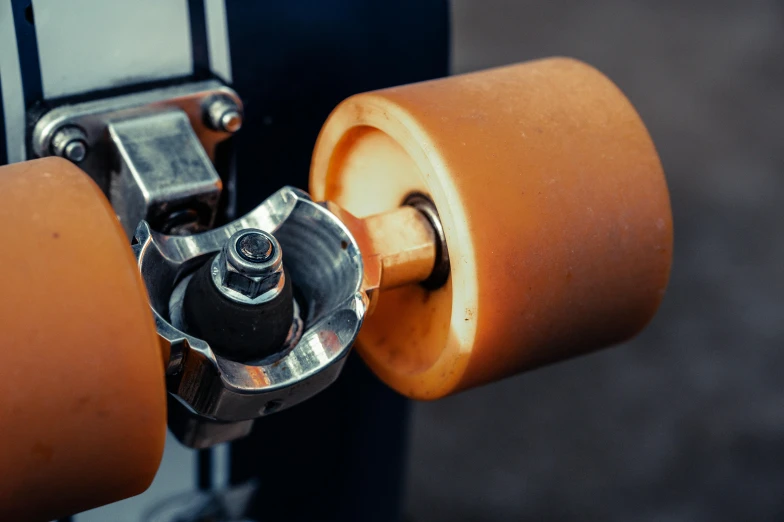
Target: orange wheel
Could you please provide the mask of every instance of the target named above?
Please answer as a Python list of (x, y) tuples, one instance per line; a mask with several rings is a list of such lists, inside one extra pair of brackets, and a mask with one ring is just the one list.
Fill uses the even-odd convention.
[(150, 484), (161, 460), (166, 428), (164, 374), (161, 353), (143, 285), (126, 238), (110, 206), (95, 184), (79, 169), (63, 159), (49, 158), (0, 167), (0, 261), (3, 297), (0, 301), (0, 330), (2, 334), (0, 380), (0, 520), (50, 520), (138, 494)]
[(428, 193), (437, 207), (445, 231), (452, 272), (446, 286), (431, 292), (415, 284), (381, 293), (374, 315), (367, 320), (356, 345), (374, 372), (391, 387), (411, 397), (430, 399), (628, 339), (642, 329), (653, 316), (663, 295), (669, 275), (672, 251), (672, 219), (666, 183), (653, 143), (632, 105), (611, 81), (591, 67), (571, 59), (550, 59), (353, 96), (337, 107), (323, 127), (313, 155), (310, 184), (314, 198), (332, 200), (361, 218), (395, 208), (412, 192)]

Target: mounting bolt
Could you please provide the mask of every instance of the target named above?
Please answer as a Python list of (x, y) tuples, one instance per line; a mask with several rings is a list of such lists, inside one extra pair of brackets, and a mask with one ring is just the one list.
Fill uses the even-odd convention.
[(67, 159), (72, 162), (77, 164), (84, 160), (88, 152), (87, 137), (85, 133), (79, 127), (73, 126), (66, 126), (57, 130), (52, 137), (50, 150), (52, 154)]
[(212, 270), (213, 281), (218, 289), (224, 294), (235, 299), (255, 301), (263, 296), (264, 302), (277, 296), (284, 284), (284, 276), (281, 247), (273, 235), (257, 229), (244, 229), (233, 234), (213, 261)]
[(207, 105), (205, 116), (208, 125), (215, 130), (231, 133), (235, 133), (241, 129), (243, 117), (241, 111), (235, 102), (229, 98), (220, 96), (214, 99)]

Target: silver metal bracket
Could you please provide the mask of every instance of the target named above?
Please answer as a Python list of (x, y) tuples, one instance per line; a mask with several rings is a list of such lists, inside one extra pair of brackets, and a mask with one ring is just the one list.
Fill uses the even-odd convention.
[(139, 222), (144, 220), (152, 224), (154, 228), (168, 232), (180, 233), (195, 232), (212, 226), (221, 190), (221, 180), (189, 122), (187, 116), (182, 110), (172, 109), (110, 121), (108, 125), (108, 135), (117, 152), (118, 168), (112, 172), (110, 183), (110, 199), (127, 235), (131, 236)]
[(191, 233), (209, 228), (213, 224), (223, 183), (214, 167), (216, 146), (231, 136), (241, 125), (242, 105), (236, 92), (217, 81), (209, 80), (58, 107), (45, 114), (35, 125), (32, 135), (32, 149), (38, 157), (57, 155), (65, 157), (76, 163), (91, 176), (111, 201), (130, 239), (140, 220), (146, 220), (155, 228), (171, 234)]
[[(246, 433), (254, 419), (291, 407), (322, 391), (337, 378), (364, 319), (369, 300), (362, 288), (364, 270), (359, 246), (344, 224), (324, 207), (299, 190), (286, 187), (272, 195), (247, 215), (226, 225), (195, 235), (171, 236), (152, 231), (146, 222), (142, 222), (136, 232), (133, 250), (150, 299), (150, 304), (161, 342), (169, 347), (170, 357), (166, 373), (170, 393), (194, 416), (171, 428), (181, 442), (192, 447), (202, 447), (240, 437)], [(287, 272), (298, 291), (301, 325), (291, 344), (278, 353), (256, 361), (238, 362), (226, 358), (215, 352), (207, 341), (189, 334), (182, 320), (182, 307), (189, 275), (218, 252), (235, 233), (246, 229), (259, 229), (274, 235), (281, 245)]]

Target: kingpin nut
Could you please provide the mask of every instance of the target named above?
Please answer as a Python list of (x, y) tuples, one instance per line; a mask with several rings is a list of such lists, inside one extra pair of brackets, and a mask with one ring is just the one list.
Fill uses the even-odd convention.
[(245, 229), (237, 232), (229, 238), (220, 254), (214, 259), (212, 269), (213, 281), (221, 292), (237, 301), (237, 294), (245, 297), (239, 301), (260, 302), (274, 298), (282, 286), (284, 276), (281, 247), (273, 235), (257, 229)]

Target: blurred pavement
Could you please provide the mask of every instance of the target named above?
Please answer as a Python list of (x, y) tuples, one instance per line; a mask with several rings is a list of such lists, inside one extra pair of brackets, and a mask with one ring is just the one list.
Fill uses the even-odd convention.
[(549, 520), (694, 521), (784, 520), (784, 2), (597, 1), (535, 2), (509, 0), (462, 0), (454, 2), (454, 72), (460, 72), (553, 55), (569, 55), (588, 61), (613, 78), (637, 106), (660, 151), (671, 190), (676, 230), (675, 261), (669, 290), (659, 315), (645, 333), (627, 345), (518, 377), (445, 400), (416, 406), (408, 489), (410, 520), (421, 522)]

